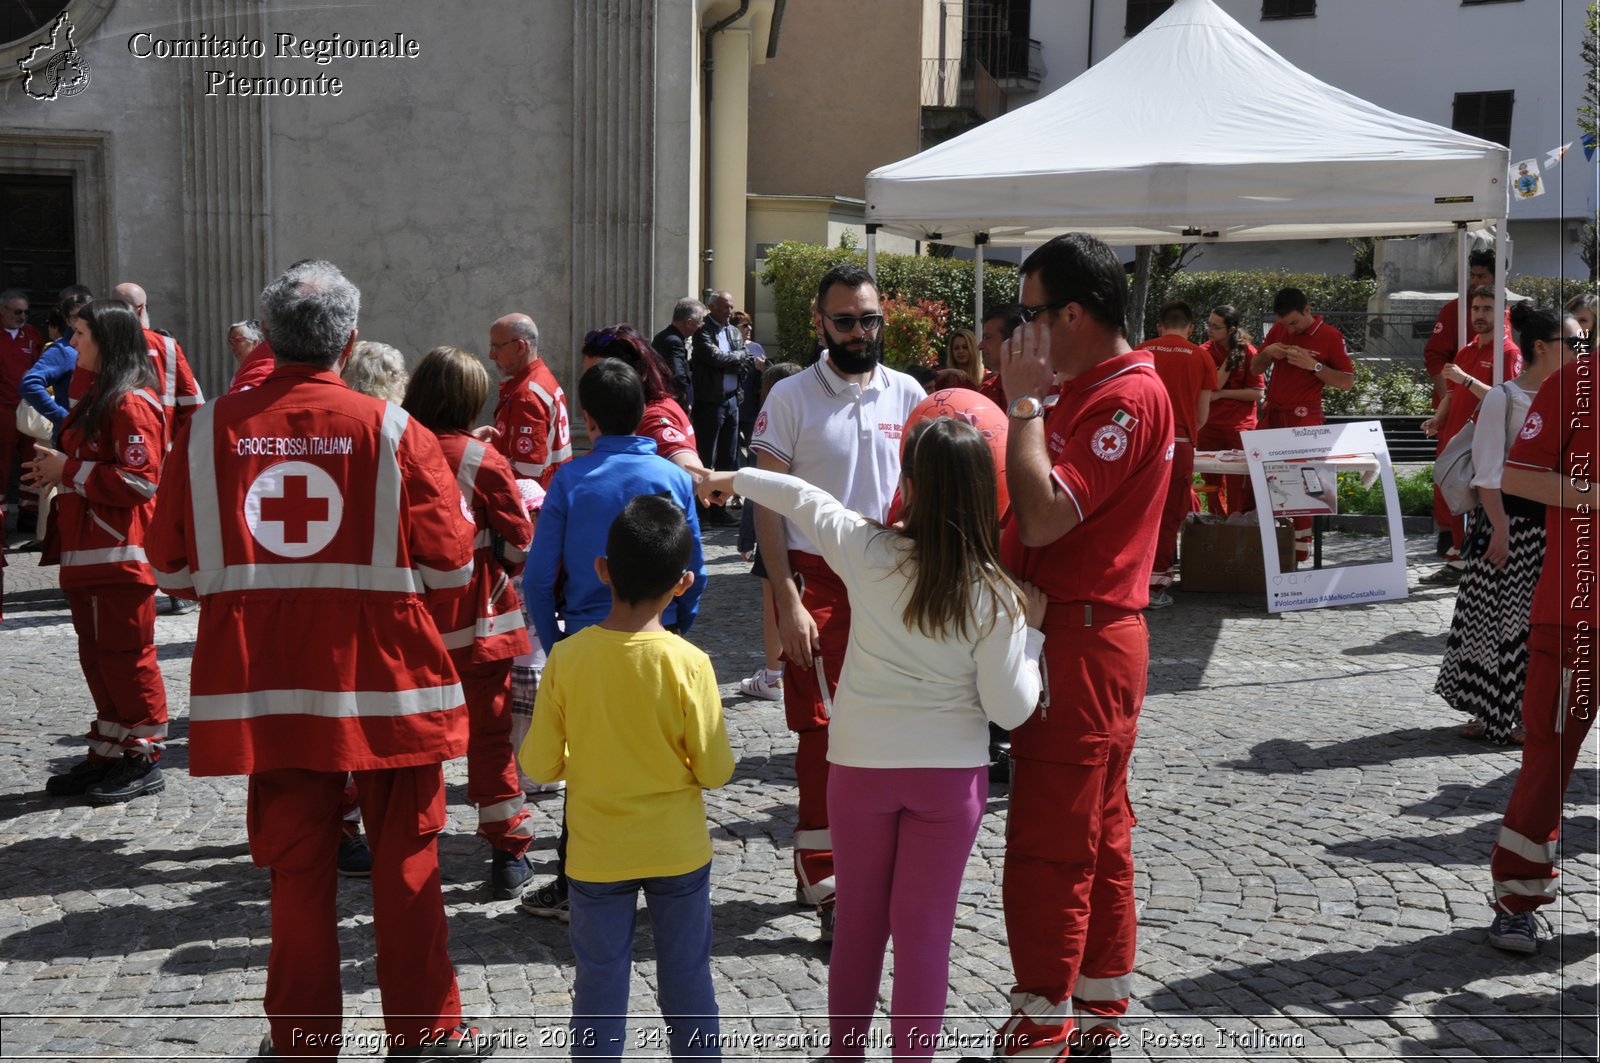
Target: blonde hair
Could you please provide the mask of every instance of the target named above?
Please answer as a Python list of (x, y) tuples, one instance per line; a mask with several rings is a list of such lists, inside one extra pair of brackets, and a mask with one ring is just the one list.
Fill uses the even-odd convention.
[(400, 351), (386, 344), (370, 341), (358, 341), (341, 372), (342, 379), (354, 390), (366, 395), (399, 404), (405, 396), (408, 380), (404, 359)]

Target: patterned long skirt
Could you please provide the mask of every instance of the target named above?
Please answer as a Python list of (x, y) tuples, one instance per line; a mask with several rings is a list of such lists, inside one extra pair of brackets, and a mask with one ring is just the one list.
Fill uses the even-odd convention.
[[(1485, 723), (1485, 738), (1504, 745), (1521, 722), (1521, 707), (1527, 672), (1530, 607), (1546, 547), (1543, 519), (1510, 516), (1509, 557), (1505, 567), (1497, 569), (1482, 555), (1471, 559), (1461, 583), (1444, 656), (1434, 689), (1449, 705)], [(1474, 518), (1487, 523), (1487, 517), (1478, 509)]]

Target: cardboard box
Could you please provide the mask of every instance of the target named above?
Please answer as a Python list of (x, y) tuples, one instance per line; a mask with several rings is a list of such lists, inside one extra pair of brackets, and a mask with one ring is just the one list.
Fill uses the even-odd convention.
[[(1190, 521), (1183, 526), (1180, 547), (1181, 588), (1185, 591), (1238, 593), (1264, 593), (1266, 589), (1265, 567), (1259, 527), (1254, 524), (1230, 524)], [(1283, 572), (1293, 571), (1295, 567), (1293, 522), (1281, 519), (1277, 523), (1277, 546)]]

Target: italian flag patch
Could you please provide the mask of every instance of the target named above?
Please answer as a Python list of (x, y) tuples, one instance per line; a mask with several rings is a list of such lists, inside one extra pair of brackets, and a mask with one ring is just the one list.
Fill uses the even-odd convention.
[(1139, 423), (1137, 419), (1120, 409), (1113, 415), (1112, 422), (1125, 430), (1131, 430)]

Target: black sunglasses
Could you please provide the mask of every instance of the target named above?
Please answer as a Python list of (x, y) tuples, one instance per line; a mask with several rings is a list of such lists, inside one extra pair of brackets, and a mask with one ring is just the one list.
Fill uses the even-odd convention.
[(1018, 309), (1018, 315), (1024, 324), (1030, 323), (1045, 312), (1062, 308), (1076, 300), (1066, 299), (1046, 303), (1035, 306), (1023, 306)]
[(1590, 341), (1587, 337), (1579, 336), (1561, 336), (1552, 338), (1545, 342), (1562, 342), (1570, 349), (1576, 352), (1585, 353), (1590, 350)]
[(837, 331), (844, 333), (852, 332), (858, 325), (867, 333), (876, 332), (882, 325), (885, 317), (880, 313), (857, 315), (824, 315)]

